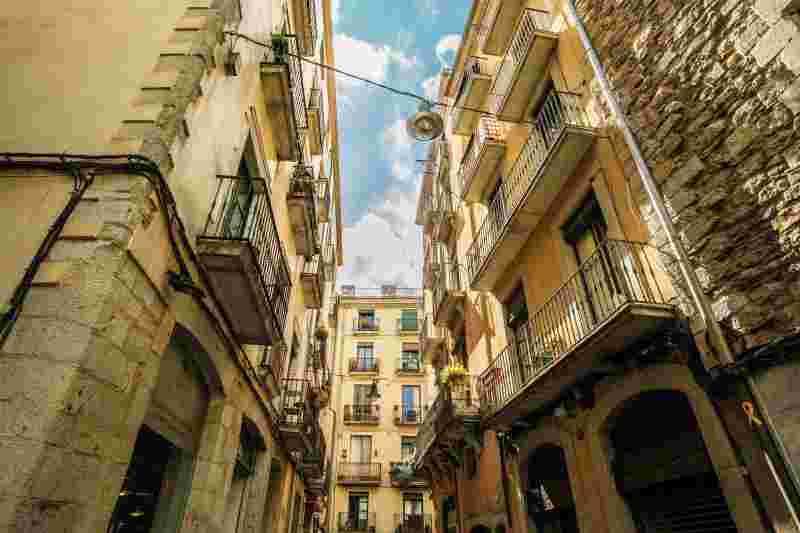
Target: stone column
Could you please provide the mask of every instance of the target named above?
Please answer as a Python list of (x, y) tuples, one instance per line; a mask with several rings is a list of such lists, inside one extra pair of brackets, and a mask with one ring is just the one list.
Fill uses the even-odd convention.
[(182, 527), (182, 533), (208, 533), (220, 531), (224, 520), (227, 497), (233, 477), (233, 471), (239, 444), (242, 419), (241, 411), (222, 397), (215, 397), (210, 401), (204, 430), (196, 460), (191, 492)]

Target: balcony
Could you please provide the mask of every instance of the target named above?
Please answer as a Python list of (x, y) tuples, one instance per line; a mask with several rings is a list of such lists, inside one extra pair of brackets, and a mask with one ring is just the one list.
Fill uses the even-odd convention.
[(438, 268), (438, 264), (436, 255), (434, 252), (434, 246), (430, 239), (424, 236), (424, 249), (423, 272), (423, 288), (428, 289), (432, 288), (433, 276), (434, 271)]
[(394, 407), (394, 424), (400, 426), (408, 425), (413, 426), (421, 424), (424, 416), (425, 407), (417, 405), (410, 405), (396, 404)]
[(315, 54), (315, 50), (318, 34), (316, 11), (316, 4), (314, 0), (289, 0), (289, 4), (292, 12), (292, 19), (294, 23), (293, 30), (298, 39), (299, 51), (303, 56), (311, 56)]
[(480, 202), (490, 190), (494, 190), (498, 177), (497, 169), (506, 152), (506, 141), (501, 125), (495, 118), (488, 116), (483, 116), (478, 121), (474, 134), (465, 150), (459, 171), (462, 199), (468, 203)]
[(443, 343), (443, 335), (439, 327), (435, 325), (434, 321), (430, 315), (426, 315), (423, 320), (418, 339), (419, 343), (420, 357), (425, 360), (435, 363), (441, 350)]
[(589, 127), (588, 121), (580, 107), (577, 94), (552, 91), (547, 97), (511, 170), (488, 207), (488, 211), (467, 253), (467, 263), (472, 288), (476, 290), (492, 290), (507, 268), (511, 264), (539, 221), (544, 215), (589, 148), (595, 136), (595, 130)]
[(300, 469), (308, 485), (310, 481), (315, 480), (322, 481), (325, 475), (326, 445), (326, 441), (324, 435), (321, 430), (315, 432), (312, 448), (303, 454), (300, 464)]
[(414, 335), (418, 332), (419, 322), (416, 316), (411, 317), (403, 317), (397, 319), (396, 324), (398, 334), (404, 335)]
[(209, 274), (212, 286), (231, 322), (237, 340), (243, 344), (270, 345), (281, 342), (287, 315), (289, 294), (291, 286), (288, 265), (278, 233), (267, 185), (263, 179), (231, 176), (218, 176), (217, 189), (202, 233), (197, 239), (197, 250), (200, 261)]
[(259, 373), (262, 377), (271, 396), (276, 397), (280, 396), (280, 390), (279, 386), (283, 377), (287, 352), (285, 343), (281, 342), (274, 345), (264, 347), (259, 367)]
[(281, 400), (281, 407), (279, 415), (279, 429), (289, 452), (303, 455), (310, 450), (315, 443), (312, 439), (313, 433), (313, 426), (317, 424), (316, 413), (311, 404), (307, 379), (285, 378), (283, 382), (283, 394)]
[(466, 274), (462, 266), (455, 262), (441, 264), (439, 270), (434, 273), (433, 292), (433, 320), (436, 325), (446, 327), (453, 327), (455, 322), (464, 319), (464, 311), (463, 307), (466, 288)]
[(432, 515), (428, 514), (394, 514), (394, 528), (393, 533), (432, 533)]
[(301, 277), (301, 283), (303, 288), (304, 300), (306, 308), (313, 309), (320, 309), (322, 304), (325, 280), (325, 270), (322, 263), (322, 256), (318, 253), (310, 260), (305, 260)]
[(350, 404), (344, 406), (344, 424), (358, 424), (375, 425), (380, 423), (380, 405), (378, 404), (368, 403), (370, 404)]
[[(415, 353), (414, 356), (402, 356), (397, 359), (397, 365), (395, 370), (398, 375), (409, 375), (413, 376), (418, 375), (422, 375), (426, 372), (422, 363), (420, 355)], [(408, 353), (414, 353), (413, 351)]]
[(525, 9), (520, 17), (511, 43), (497, 71), (492, 89), (493, 98), (490, 111), (504, 121), (521, 121), (529, 107), (538, 100), (537, 90), (547, 76), (547, 67), (558, 40), (558, 34), (551, 32), (554, 18), (550, 13), (532, 9)]
[(417, 435), (417, 450), (414, 461), (417, 470), (427, 463), (436, 465), (436, 457), (442, 453), (447, 454), (448, 449), (460, 450), (464, 445), (464, 439), (467, 432), (477, 428), (480, 423), (480, 413), (477, 390), (478, 380), (473, 376), (468, 376), (463, 381), (453, 385), (440, 387), (436, 400), (426, 414)]
[(382, 466), (381, 463), (367, 463), (345, 462), (339, 462), (338, 481), (341, 484), (366, 485), (376, 485), (381, 483)]
[(456, 229), (458, 216), (458, 205), (456, 196), (449, 191), (443, 191), (438, 194), (436, 202), (438, 207), (437, 211), (438, 215), (435, 219), (432, 234), (433, 238), (438, 241), (446, 244), (452, 235), (456, 233)]
[(427, 234), (431, 232), (438, 218), (439, 213), (436, 198), (432, 193), (427, 192), (423, 192), (420, 197), (419, 204), (419, 215), (417, 218), (417, 224), (423, 226), (423, 232)]
[(340, 512), (338, 515), (338, 520), (337, 524), (339, 532), (348, 533), (375, 533), (376, 529), (376, 513), (352, 513)]
[(326, 178), (317, 180), (317, 197), (318, 201), (317, 212), (320, 223), (326, 223), (330, 222), (331, 193), (330, 180), (331, 179)]
[(353, 325), (353, 334), (377, 334), (380, 330), (380, 320), (376, 317), (359, 317), (354, 320)]
[(287, 194), (287, 204), (290, 222), (294, 238), (296, 254), (304, 256), (309, 261), (318, 251), (318, 229), (316, 211), (316, 184), (311, 167), (297, 164), (289, 183), (289, 190)]
[(425, 488), (429, 485), (428, 480), (418, 474), (414, 469), (413, 462), (400, 461), (402, 462), (390, 462), (390, 471), (389, 471), (391, 486), (401, 488)]
[(481, 34), (480, 46), (484, 54), (497, 55), (503, 55), (506, 51), (514, 29), (525, 4), (525, 0), (491, 0), (484, 17), (485, 22)]
[(644, 244), (609, 239), (540, 307), (510, 345), (495, 358), (481, 375), (481, 398), (485, 419), (494, 426), (510, 424), (514, 420), (554, 402), (564, 391), (591, 373), (609, 357), (654, 334), (676, 318), (673, 305), (669, 305), (658, 281), (665, 277), (654, 268), (656, 250)]
[(325, 128), (326, 128), (324, 110), (321, 93), (318, 86), (318, 82), (315, 78), (310, 94), (308, 104), (308, 120), (309, 124), (308, 129), (309, 148), (312, 155), (320, 155), (324, 146)]
[[(297, 141), (299, 132), (308, 127), (308, 120), (300, 61), (296, 56), (290, 55), (281, 50), (268, 49), (266, 60), (260, 67), (260, 74), (265, 107), (269, 110), (267, 117), (270, 122), (270, 137), (267, 141), (275, 146), (278, 159), (286, 161), (298, 161), (302, 156), (300, 147)], [(297, 37), (287, 36), (287, 47), (290, 54), (298, 54)]]
[[(456, 83), (457, 90), (455, 101), (455, 106), (462, 106), (477, 109), (485, 109), (485, 101), (491, 85), (493, 73), (488, 60), (477, 57), (470, 57), (466, 62), (460, 78)], [(480, 115), (475, 111), (464, 109), (460, 107), (453, 107), (452, 126), (454, 134), (467, 135), (471, 133)]]

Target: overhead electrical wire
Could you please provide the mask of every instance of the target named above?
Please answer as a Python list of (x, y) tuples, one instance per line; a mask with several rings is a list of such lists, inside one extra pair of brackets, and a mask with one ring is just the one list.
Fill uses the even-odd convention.
[[(504, 122), (518, 123), (523, 124), (534, 124), (530, 121), (512, 121), (501, 119), (498, 115), (473, 107), (461, 105), (451, 105), (444, 102), (429, 99), (418, 94), (396, 88), (340, 69), (336, 67), (319, 62), (285, 50), (283, 53), (290, 57), (342, 75), (383, 89), (390, 92), (426, 103), (432, 106), (445, 107), (443, 108), (451, 107), (474, 112), (486, 116), (492, 117)], [(274, 51), (274, 47), (270, 44), (258, 40), (250, 36), (233, 31), (228, 30), (223, 32), (224, 34), (239, 38), (256, 45), (261, 46)]]

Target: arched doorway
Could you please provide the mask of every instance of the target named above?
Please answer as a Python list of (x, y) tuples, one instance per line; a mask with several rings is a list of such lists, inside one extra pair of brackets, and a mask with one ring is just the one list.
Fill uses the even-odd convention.
[(470, 530), (470, 533), (491, 533), (491, 530), (486, 526), (480, 524), (475, 526)]
[(644, 533), (667, 531), (677, 533), (696, 531), (733, 532), (737, 530), (713, 467), (691, 406), (685, 395), (675, 391), (653, 391), (640, 394), (628, 401), (610, 421), (609, 432), (612, 471), (619, 491), (629, 506), (638, 530)]
[(528, 517), (535, 525), (538, 533), (578, 533), (576, 510), (568, 473), (564, 451), (561, 447), (554, 445), (544, 445), (533, 451), (527, 463), (527, 480), (525, 497)]

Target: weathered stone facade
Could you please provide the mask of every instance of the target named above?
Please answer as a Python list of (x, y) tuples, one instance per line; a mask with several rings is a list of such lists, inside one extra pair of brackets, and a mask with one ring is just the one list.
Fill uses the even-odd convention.
[[(718, 1), (633, 1), (622, 2), (580, 1), (577, 8), (661, 190), (718, 320), (727, 326), (733, 345), (742, 349), (795, 330), (800, 318), (797, 248), (800, 237), (800, 191), (798, 181), (800, 122), (800, 30), (781, 13), (779, 2)], [(650, 228), (653, 243), (668, 252), (665, 234), (641, 190), (637, 201)], [(639, 179), (630, 158), (625, 167), (634, 192)], [(667, 265), (677, 285), (683, 285), (677, 264)]]

